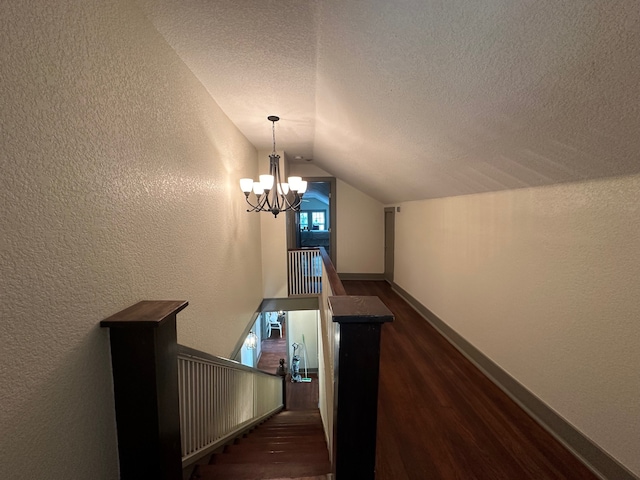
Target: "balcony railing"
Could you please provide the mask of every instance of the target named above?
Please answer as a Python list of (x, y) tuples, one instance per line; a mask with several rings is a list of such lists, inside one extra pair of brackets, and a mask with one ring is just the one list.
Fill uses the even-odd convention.
[(322, 277), (323, 263), (319, 248), (309, 248), (307, 249), (293, 249), (288, 251), (288, 292), (289, 296), (307, 296), (320, 294), (322, 287)]

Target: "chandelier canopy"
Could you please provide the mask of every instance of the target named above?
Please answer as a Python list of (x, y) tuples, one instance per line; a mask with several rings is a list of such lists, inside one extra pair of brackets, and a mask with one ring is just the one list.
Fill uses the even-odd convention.
[[(281, 211), (299, 211), (303, 195), (307, 188), (307, 182), (298, 176), (288, 176), (288, 182), (281, 182), (280, 168), (279, 164), (280, 156), (276, 154), (275, 129), (275, 122), (280, 121), (278, 116), (270, 116), (266, 118), (272, 122), (273, 150), (269, 157), (270, 159), (269, 174), (260, 176), (258, 182), (250, 178), (240, 178), (240, 186), (245, 195), (246, 201), (251, 208), (246, 212), (270, 212), (276, 217)], [(254, 196), (254, 201), (249, 200), (252, 192)]]

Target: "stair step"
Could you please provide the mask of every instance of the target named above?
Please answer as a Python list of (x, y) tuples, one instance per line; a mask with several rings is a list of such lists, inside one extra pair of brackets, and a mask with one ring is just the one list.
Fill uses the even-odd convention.
[(253, 452), (264, 451), (294, 451), (298, 452), (319, 451), (326, 450), (326, 443), (323, 441), (301, 442), (280, 442), (258, 443), (242, 443), (225, 447), (224, 453), (237, 453), (253, 451)]
[(314, 442), (324, 438), (324, 436), (311, 435), (305, 436), (298, 435), (296, 436), (275, 436), (271, 437), (255, 436), (251, 436), (241, 439), (238, 444), (253, 443), (295, 443)]
[(225, 464), (253, 464), (258, 463), (262, 464), (273, 463), (291, 463), (316, 464), (324, 464), (328, 463), (328, 453), (320, 451), (310, 452), (276, 451), (270, 452), (244, 452), (229, 454), (227, 453), (215, 455), (212, 459), (212, 463), (216, 465)]
[(212, 455), (209, 465), (199, 465), (191, 476), (192, 480), (326, 480), (331, 468), (321, 417), (318, 410), (311, 411), (287, 411), (281, 412), (258, 426), (241, 438), (236, 439), (235, 444), (225, 447), (224, 453)]
[(243, 438), (256, 437), (264, 438), (269, 437), (313, 437), (324, 438), (324, 434), (322, 430), (318, 429), (319, 430), (309, 430), (299, 431), (293, 430), (265, 431), (257, 431), (253, 432), (245, 437)]
[(303, 465), (295, 463), (286, 465), (280, 464), (232, 464), (210, 465), (200, 465), (194, 473), (193, 479), (202, 480), (258, 480), (309, 477), (325, 475), (331, 470), (328, 461), (326, 465)]
[(294, 431), (315, 430), (322, 429), (322, 424), (279, 424), (277, 425), (261, 425), (252, 431), (269, 431), (290, 430)]

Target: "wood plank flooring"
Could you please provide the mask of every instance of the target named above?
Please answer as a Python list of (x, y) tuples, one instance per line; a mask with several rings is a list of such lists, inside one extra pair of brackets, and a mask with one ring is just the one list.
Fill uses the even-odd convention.
[(273, 330), (271, 337), (265, 337), (261, 343), (261, 353), (257, 368), (268, 373), (275, 374), (278, 368), (280, 358), (285, 358), (285, 364), (286, 366), (287, 351), (286, 320), (282, 322), (282, 336), (277, 330)]
[[(287, 374), (286, 394), (287, 410), (295, 411), (300, 410), (313, 410), (318, 408), (319, 388), (317, 374), (310, 374), (311, 382), (292, 383), (290, 380), (290, 374)], [(261, 344), (262, 352), (258, 363), (257, 368), (268, 373), (276, 373), (279, 365), (279, 358), (287, 358), (286, 327), (286, 320), (282, 322), (283, 329), (281, 339), (277, 331), (272, 332), (272, 337), (263, 339)], [(289, 362), (285, 362), (288, 372), (290, 368)]]
[(376, 480), (447, 480), (451, 479), (476, 480), (553, 480), (596, 480), (595, 476), (464, 357), (384, 282), (344, 281), (344, 285), (348, 295), (378, 295), (395, 315), (395, 322), (383, 326), (382, 334), (378, 418)]

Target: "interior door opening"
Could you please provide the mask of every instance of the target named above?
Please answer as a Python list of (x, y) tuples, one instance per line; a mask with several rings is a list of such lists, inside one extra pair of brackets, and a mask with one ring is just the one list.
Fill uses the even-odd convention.
[(335, 267), (336, 264), (335, 219), (335, 201), (336, 179), (329, 177), (317, 177), (313, 178), (305, 178), (308, 182), (307, 190), (304, 195), (299, 211), (294, 214), (293, 221), (289, 222), (290, 228), (290, 241), (289, 248), (324, 247), (329, 255)]

